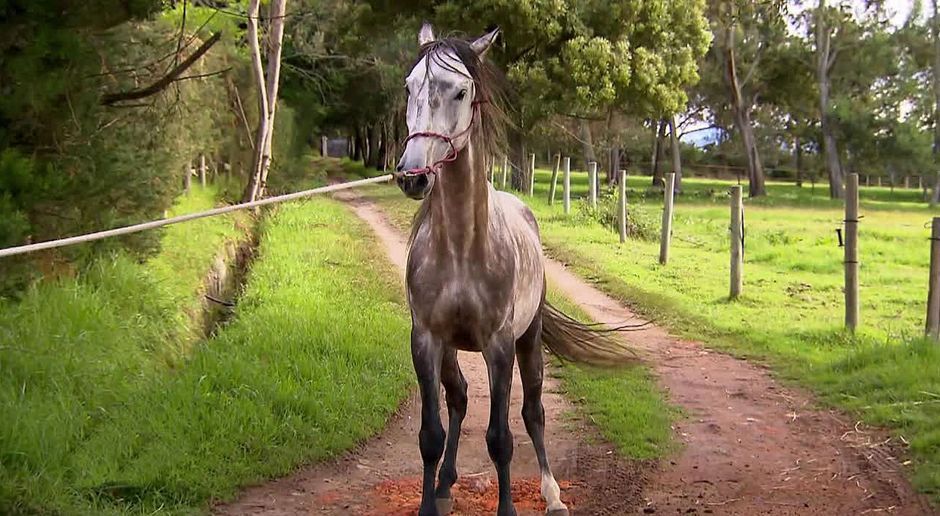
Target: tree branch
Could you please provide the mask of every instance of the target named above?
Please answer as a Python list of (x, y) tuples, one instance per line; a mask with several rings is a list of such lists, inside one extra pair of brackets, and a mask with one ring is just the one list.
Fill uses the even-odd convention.
[(109, 106), (120, 102), (145, 98), (161, 92), (177, 80), (180, 75), (188, 69), (210, 49), (214, 45), (221, 39), (221, 32), (217, 32), (207, 40), (186, 59), (179, 64), (163, 77), (146, 87), (129, 91), (107, 94), (102, 97), (101, 104)]

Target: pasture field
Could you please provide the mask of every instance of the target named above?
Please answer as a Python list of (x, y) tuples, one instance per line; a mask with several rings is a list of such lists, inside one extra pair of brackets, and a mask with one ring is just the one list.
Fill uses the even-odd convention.
[[(935, 213), (920, 202), (920, 191), (862, 188), (860, 225), (861, 327), (856, 337), (843, 332), (842, 253), (835, 232), (844, 218), (840, 201), (829, 201), (824, 187), (769, 184), (770, 197), (746, 202), (745, 287), (741, 300), (728, 301), (729, 251), (729, 182), (687, 178), (676, 204), (670, 264), (658, 265), (662, 194), (650, 190), (649, 176), (630, 177), (628, 199), (633, 236), (621, 246), (613, 225), (616, 207), (613, 191), (606, 191), (597, 211), (587, 207), (587, 174), (572, 172), (572, 211), (568, 217), (563, 214), (560, 177), (555, 205), (547, 204), (549, 171), (537, 172), (535, 197), (524, 198), (538, 216), (548, 254), (568, 263), (607, 292), (676, 333), (740, 356), (766, 361), (782, 376), (812, 389), (825, 402), (846, 410), (867, 423), (887, 426), (910, 443), (915, 485), (937, 498), (940, 493), (940, 347), (922, 340), (929, 252), (927, 223)], [(374, 194), (399, 223), (405, 223), (416, 207), (392, 189)]]
[[(766, 360), (786, 378), (794, 379), (813, 389), (825, 402), (844, 408), (867, 423), (888, 426), (910, 443), (915, 485), (937, 497), (940, 493), (940, 348), (920, 339), (925, 311), (927, 270), (929, 261), (928, 223), (934, 213), (919, 201), (920, 193), (912, 190), (891, 192), (888, 188), (862, 188), (860, 230), (861, 326), (855, 338), (843, 332), (843, 259), (835, 231), (844, 217), (840, 201), (829, 201), (825, 189), (771, 184), (769, 198), (746, 202), (745, 285), (742, 299), (728, 302), (729, 250), (728, 182), (686, 179), (683, 195), (677, 198), (670, 263), (665, 267), (658, 265), (658, 238), (662, 202), (659, 195), (647, 193), (650, 178), (639, 176), (630, 181), (629, 214), (652, 230), (653, 239), (631, 238), (624, 246), (582, 201), (573, 203), (572, 216), (565, 218), (561, 204), (547, 205), (548, 172), (539, 173), (535, 198), (527, 200), (540, 220), (546, 246), (553, 255), (576, 266), (582, 275), (595, 279), (603, 289), (680, 334), (739, 355)], [(587, 174), (573, 174), (573, 197), (587, 196)]]
[[(208, 264), (188, 253), (163, 254), (142, 265), (122, 256), (102, 263), (77, 279), (39, 286), (18, 303), (6, 302), (0, 311), (0, 435), (0, 513), (125, 514), (201, 512), (211, 500), (232, 496), (239, 486), (283, 474), (302, 463), (331, 456), (380, 429), (413, 383), (407, 350), (408, 318), (396, 277), (366, 227), (338, 203), (323, 199), (280, 207), (262, 222), (260, 247), (233, 319), (209, 340), (191, 343), (181, 325), (186, 307), (192, 303)], [(199, 229), (192, 223), (171, 227), (166, 238), (190, 243), (177, 249), (201, 252), (228, 235), (217, 227)], [(230, 218), (210, 218), (207, 224), (234, 226)], [(178, 209), (204, 209), (190, 198)]]

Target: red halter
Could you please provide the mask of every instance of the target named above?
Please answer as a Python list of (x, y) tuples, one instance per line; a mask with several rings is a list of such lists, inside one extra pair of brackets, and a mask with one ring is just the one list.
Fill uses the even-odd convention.
[(412, 138), (425, 137), (436, 138), (442, 140), (449, 145), (450, 149), (444, 157), (430, 165), (420, 168), (415, 168), (402, 171), (402, 174), (406, 176), (414, 176), (435, 173), (446, 164), (456, 160), (458, 153), (454, 145), (454, 140), (458, 139), (472, 130), (478, 109), (479, 105), (487, 101), (473, 101), (471, 104), (471, 119), (469, 124), (465, 129), (458, 133), (450, 136), (432, 132), (418, 132), (409, 134), (402, 143), (403, 148)]

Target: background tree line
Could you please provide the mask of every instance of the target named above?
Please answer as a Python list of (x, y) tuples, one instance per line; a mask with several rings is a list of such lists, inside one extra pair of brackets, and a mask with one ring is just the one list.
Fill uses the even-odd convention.
[[(427, 19), (446, 33), (474, 35), (499, 24), (504, 36), (490, 56), (504, 69), (511, 89), (508, 152), (516, 187), (527, 183), (526, 157), (531, 151), (545, 165), (556, 152), (573, 156), (578, 167), (597, 160), (611, 182), (622, 167), (647, 172), (655, 188), (672, 164), (669, 136), (714, 135), (708, 145), (682, 145), (681, 156), (693, 173), (740, 174), (754, 196), (764, 195), (767, 178), (828, 182), (837, 198), (845, 172), (860, 172), (898, 184), (906, 174), (936, 178), (934, 134), (938, 93), (936, 5), (916, 2), (905, 21), (891, 23), (883, 2), (698, 0), (399, 0), (4, 0), (0, 5), (0, 240), (2, 247), (159, 218), (183, 189), (182, 175), (201, 153), (232, 177), (231, 199), (263, 195), (266, 184), (278, 185), (309, 172), (321, 135), (349, 139), (349, 156), (379, 170), (393, 165), (404, 135), (402, 79), (416, 52), (416, 28)], [(38, 272), (68, 270), (119, 246), (145, 257), (158, 242), (155, 232), (4, 263), (5, 275), (21, 285)], [(272, 61), (280, 66), (271, 93)]]

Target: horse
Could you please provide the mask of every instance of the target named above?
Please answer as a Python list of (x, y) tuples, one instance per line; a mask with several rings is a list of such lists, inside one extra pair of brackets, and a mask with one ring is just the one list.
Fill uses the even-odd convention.
[[(511, 382), (514, 360), (518, 359), (524, 394), (522, 415), (537, 456), (540, 473), (540, 490), (550, 516), (569, 514), (549, 464), (544, 443), (545, 416), (541, 399), (543, 379), (543, 348), (565, 360), (602, 364), (622, 362), (629, 351), (596, 329), (570, 318), (546, 302), (546, 282), (538, 224), (532, 212), (515, 195), (495, 190), (486, 178), (485, 161), (503, 139), (505, 91), (496, 68), (484, 57), (500, 33), (498, 28), (476, 39), (435, 38), (432, 27), (425, 22), (418, 33), (419, 53), (405, 80), (408, 134), (394, 176), (404, 195), (422, 202), (414, 220), (408, 248), (406, 291), (412, 319), (411, 351), (421, 399), (421, 420), (418, 441), (424, 468), (419, 516), (446, 514), (453, 509), (451, 490), (457, 479), (456, 458), (461, 425), (467, 411), (467, 383), (457, 362), (457, 350), (483, 353), (488, 373), (491, 406), (485, 441), (497, 473), (499, 498), (497, 515), (516, 515), (510, 491), (510, 464), (513, 454), (513, 440), (508, 421)], [(449, 422), (446, 434), (440, 418), (440, 385), (444, 387)], [(435, 486), (435, 478), (442, 455), (443, 459)]]

